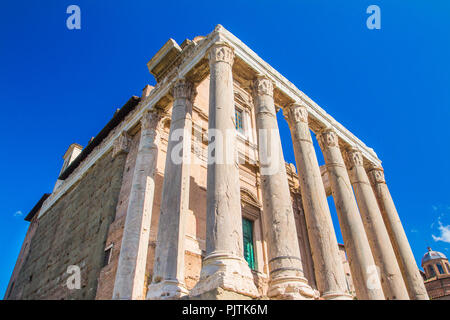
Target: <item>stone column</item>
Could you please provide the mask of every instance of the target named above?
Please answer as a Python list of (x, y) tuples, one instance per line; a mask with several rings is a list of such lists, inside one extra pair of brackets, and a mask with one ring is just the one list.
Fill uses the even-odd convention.
[(379, 167), (372, 166), (369, 170), (369, 177), (379, 205), (380, 210), (395, 252), (410, 298), (414, 300), (429, 300), (428, 295), (423, 280), (421, 276), (404, 230), (395, 206), (388, 188), (385, 181), (383, 169)]
[(314, 299), (314, 291), (308, 284), (307, 280), (304, 276), (290, 192), (276, 115), (273, 96), (273, 82), (263, 75), (254, 80), (253, 91), (256, 120), (256, 127), (258, 138), (260, 168), (264, 219), (265, 225), (265, 237), (267, 241), (269, 266), (269, 280), (268, 297), (278, 299)]
[(369, 179), (363, 166), (363, 158), (361, 153), (358, 149), (349, 147), (345, 151), (344, 158), (350, 174), (350, 180), (354, 189), (359, 209), (376, 265), (380, 268), (381, 283), (386, 299), (390, 300), (395, 299), (405, 300), (409, 299), (405, 285), (385, 226), (373, 191), (370, 185)]
[(302, 194), (298, 193), (297, 202), (299, 213), (299, 228), (298, 232), (301, 236), (301, 243), (299, 242), (300, 250), (304, 272), (305, 278), (308, 280), (308, 284), (318, 293), (315, 277), (314, 269), (314, 265), (312, 257), (312, 253), (310, 243), (308, 236), (308, 232), (304, 210), (302, 203), (301, 195)]
[(317, 134), (317, 139), (322, 150), (324, 157), (328, 174), (333, 197), (335, 204), (351, 272), (353, 282), (355, 287), (357, 298), (363, 300), (384, 300), (384, 296), (379, 278), (377, 273), (373, 274), (370, 272), (375, 267), (375, 263), (370, 248), (369, 244), (359, 212), (350, 181), (340, 149), (338, 141), (338, 137), (332, 129), (326, 129)]
[(322, 297), (326, 299), (351, 299), (351, 295), (346, 292), (346, 280), (342, 262), (339, 253), (338, 245), (330, 213), (318, 163), (315, 152), (308, 123), (308, 114), (306, 105), (302, 102), (300, 104), (296, 103), (291, 104), (285, 107), (286, 117), (291, 131), (303, 205), (304, 209), (310, 243), (313, 254), (313, 259), (317, 285)]
[(152, 282), (148, 289), (147, 299), (170, 299), (179, 298), (188, 293), (184, 281), (184, 266), (185, 219), (189, 205), (190, 170), (191, 154), (192, 119), (192, 106), (195, 89), (192, 83), (184, 79), (178, 79), (171, 92), (174, 98), (166, 160), (165, 165), (161, 207), (160, 212)]
[(159, 133), (157, 127), (162, 116), (161, 112), (154, 110), (144, 112), (141, 122), (141, 134), (138, 152), (133, 177), (122, 240), (113, 293), (113, 299), (121, 299), (125, 300), (134, 299), (144, 299), (144, 287), (145, 273), (150, 227), (153, 203), (155, 185), (154, 178), (158, 152), (159, 139)]
[(232, 68), (234, 57), (233, 49), (227, 44), (222, 42), (216, 42), (209, 51), (210, 80), (208, 132), (209, 136), (207, 178), (207, 208), (206, 257), (204, 258), (199, 282), (191, 291), (189, 295), (209, 299), (227, 299), (258, 296), (258, 292), (254, 283), (252, 274), (248, 265), (243, 256), (242, 216), (241, 211), (239, 169), (236, 145), (235, 114)]

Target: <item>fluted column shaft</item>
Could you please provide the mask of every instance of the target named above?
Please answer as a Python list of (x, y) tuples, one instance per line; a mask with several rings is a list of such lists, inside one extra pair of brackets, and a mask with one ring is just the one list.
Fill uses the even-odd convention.
[(223, 42), (216, 42), (209, 51), (210, 80), (208, 132), (209, 136), (208, 153), (207, 179), (206, 256), (203, 261), (200, 279), (196, 286), (191, 290), (190, 295), (194, 296), (221, 288), (225, 290), (253, 297), (258, 295), (249, 266), (243, 257), (242, 217), (241, 212), (239, 166), (237, 156), (236, 139), (234, 93), (233, 86), (232, 66), (234, 59), (233, 49), (227, 44)]
[(357, 205), (350, 181), (340, 149), (338, 138), (335, 132), (330, 129), (325, 129), (317, 135), (317, 139), (322, 150), (326, 165), (333, 197), (338, 216), (345, 247), (349, 262), (350, 269), (356, 292), (357, 298), (363, 300), (383, 300), (384, 296), (379, 278), (377, 273), (371, 275), (370, 271), (374, 268), (375, 264)]
[(141, 134), (129, 199), (118, 264), (114, 286), (113, 295), (113, 299), (144, 299), (144, 285), (147, 254), (155, 186), (154, 176), (156, 167), (160, 137), (157, 127), (160, 121), (162, 113), (153, 110), (144, 113), (141, 123)]
[(253, 92), (256, 117), (256, 127), (258, 135), (259, 156), (261, 179), (263, 210), (265, 226), (265, 237), (267, 241), (269, 266), (269, 286), (267, 295), (271, 298), (284, 299), (314, 299), (314, 292), (308, 284), (303, 272), (294, 215), (293, 211), (284, 158), (282, 151), (281, 141), (277, 122), (273, 96), (273, 85), (271, 80), (261, 75), (254, 82), (254, 88)]
[(363, 158), (361, 152), (354, 148), (349, 148), (345, 150), (345, 159), (347, 167), (349, 171), (351, 183), (355, 192), (359, 209), (376, 265), (380, 268), (381, 283), (386, 299), (398, 299), (405, 300), (409, 299), (395, 255), (374, 194), (370, 184), (369, 179), (363, 166)]
[(192, 118), (192, 105), (195, 89), (192, 83), (184, 79), (178, 79), (171, 92), (174, 98), (166, 160), (165, 165), (161, 207), (160, 212), (152, 282), (148, 289), (147, 299), (169, 299), (178, 298), (188, 293), (184, 281), (184, 266), (185, 219), (189, 204), (190, 171), (191, 153)]
[(339, 254), (337, 241), (331, 217), (316, 155), (312, 141), (310, 130), (308, 124), (308, 116), (307, 107), (303, 104), (294, 103), (286, 106), (284, 111), (287, 113), (287, 118), (291, 132), (299, 179), (300, 187), (310, 243), (313, 254), (313, 259), (317, 285), (322, 296), (326, 299), (350, 299), (351, 297), (346, 291), (346, 284), (345, 275), (342, 262)]
[(385, 180), (383, 169), (380, 167), (373, 167), (369, 169), (369, 177), (379, 205), (380, 210), (395, 252), (410, 298), (414, 300), (429, 300), (429, 298), (422, 277), (416, 264), (415, 259), (410, 246), (395, 206)]

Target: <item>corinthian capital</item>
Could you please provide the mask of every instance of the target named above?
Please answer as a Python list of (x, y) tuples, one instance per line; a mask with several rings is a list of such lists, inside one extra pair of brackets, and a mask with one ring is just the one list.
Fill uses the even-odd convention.
[(113, 147), (112, 157), (114, 158), (115, 157), (119, 154), (124, 153), (128, 153), (131, 140), (130, 136), (128, 135), (126, 131), (122, 131), (122, 133), (114, 140)]
[(322, 149), (333, 147), (338, 147), (338, 137), (337, 135), (332, 128), (326, 128), (318, 133), (317, 135), (317, 139), (320, 147)]
[(384, 172), (383, 168), (378, 166), (371, 166), (368, 171), (368, 175), (370, 180), (371, 180), (372, 184), (382, 183), (386, 183), (385, 181)]
[(142, 118), (141, 119), (141, 126), (142, 130), (156, 130), (160, 121), (164, 114), (165, 113), (161, 110), (156, 108), (153, 108), (153, 109), (145, 111)]
[(210, 64), (218, 62), (224, 62), (228, 63), (232, 65), (234, 61), (234, 51), (232, 47), (226, 43), (224, 42), (218, 42), (211, 47), (209, 51), (209, 60)]
[(254, 94), (259, 96), (262, 95), (268, 95), (272, 97), (273, 97), (273, 82), (267, 76), (263, 75), (262, 76), (258, 76), (256, 80), (254, 80), (253, 85)]
[(285, 116), (289, 124), (291, 125), (295, 124), (299, 122), (308, 123), (308, 113), (306, 105), (302, 102), (298, 103), (292, 103), (286, 106), (284, 110), (285, 112), (286, 110), (286, 116)]
[(183, 78), (176, 80), (176, 81), (172, 88), (172, 94), (175, 100), (176, 99), (187, 99), (191, 101), (195, 98), (196, 92), (194, 84), (190, 81)]
[(361, 166), (362, 168), (363, 164), (363, 157), (361, 152), (357, 148), (353, 147), (348, 147), (344, 152), (344, 160), (346, 165), (348, 169), (352, 169), (354, 167)]

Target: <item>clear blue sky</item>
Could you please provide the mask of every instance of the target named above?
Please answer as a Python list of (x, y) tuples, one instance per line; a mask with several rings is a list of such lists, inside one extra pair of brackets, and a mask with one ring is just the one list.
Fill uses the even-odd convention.
[[(2, 180), (0, 188), (0, 295), (3, 296), (28, 225), (23, 218), (44, 193), (52, 190), (62, 163), (62, 156), (69, 144), (75, 142), (86, 145), (90, 138), (98, 133), (112, 116), (132, 95), (139, 95), (145, 84), (154, 82), (145, 65), (170, 36), (180, 43), (185, 39), (207, 34), (219, 23), (229, 30), (357, 136), (376, 151), (384, 166), (388, 184), (418, 263), (428, 245), (450, 256), (450, 199), (449, 195), (450, 119), (450, 1), (361, 0), (330, 1), (185, 1), (75, 1), (47, 0), (43, 1), (1, 1), (0, 8), (0, 97), (2, 117), (0, 133), (3, 138), (0, 161)], [(81, 30), (67, 30), (66, 25), (66, 7), (74, 3), (81, 7)], [(366, 26), (366, 7), (376, 3), (381, 9), (381, 30), (369, 30)], [(279, 118), (286, 161), (294, 162), (290, 137), (286, 122)]]

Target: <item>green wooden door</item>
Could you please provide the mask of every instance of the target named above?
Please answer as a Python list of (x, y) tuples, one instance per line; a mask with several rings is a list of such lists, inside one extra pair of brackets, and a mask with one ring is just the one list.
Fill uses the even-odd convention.
[(247, 262), (252, 270), (256, 270), (255, 258), (254, 256), (253, 235), (253, 222), (250, 220), (244, 218), (242, 219), (243, 231), (243, 237), (244, 253), (244, 257)]

